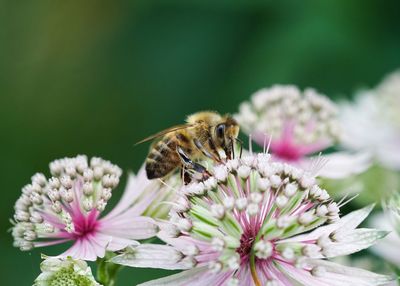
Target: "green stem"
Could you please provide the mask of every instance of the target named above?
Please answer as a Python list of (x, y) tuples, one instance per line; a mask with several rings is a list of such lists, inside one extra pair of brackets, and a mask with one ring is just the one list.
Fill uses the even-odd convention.
[(98, 258), (96, 262), (97, 262), (97, 267), (96, 278), (98, 282), (104, 286), (115, 286), (116, 284), (117, 275), (122, 266), (114, 263), (108, 262), (110, 258), (111, 258), (116, 255), (115, 254), (110, 252), (107, 252), (104, 258)]

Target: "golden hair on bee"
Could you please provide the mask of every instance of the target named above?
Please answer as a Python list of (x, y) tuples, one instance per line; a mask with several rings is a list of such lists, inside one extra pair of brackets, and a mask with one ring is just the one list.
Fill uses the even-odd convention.
[(139, 143), (155, 139), (155, 142), (151, 145), (149, 153), (146, 159), (146, 171), (148, 179), (162, 178), (169, 174), (179, 167), (184, 168), (185, 170), (198, 172), (204, 174), (208, 173), (204, 167), (195, 161), (203, 157), (208, 157), (218, 162), (222, 162), (220, 152), (224, 152), (227, 159), (231, 159), (234, 154), (234, 142), (238, 140), (239, 127), (236, 121), (229, 115), (222, 115), (213, 111), (201, 111), (188, 116), (185, 124), (171, 127), (141, 141)]

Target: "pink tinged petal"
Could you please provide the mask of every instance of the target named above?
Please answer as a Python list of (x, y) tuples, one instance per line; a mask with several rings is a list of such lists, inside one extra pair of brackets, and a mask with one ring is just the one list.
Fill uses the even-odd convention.
[(110, 241), (112, 237), (105, 237), (100, 234), (89, 234), (87, 237), (76, 240), (74, 244), (66, 251), (58, 256), (64, 258), (69, 256), (75, 259), (78, 259), (90, 261), (95, 261), (98, 257), (102, 258), (105, 254), (106, 248)]
[(323, 268), (326, 272), (320, 277), (317, 279), (329, 284), (327, 285), (338, 286), (355, 286), (353, 285), (362, 286), (367, 286), (384, 285), (390, 282), (395, 280), (395, 278), (390, 276), (377, 274), (369, 271), (357, 268), (345, 266), (328, 261), (324, 260), (315, 260), (311, 259), (306, 261), (307, 264), (312, 267), (318, 266)]
[(145, 171), (144, 166), (142, 166), (137, 175), (130, 173), (128, 177), (127, 185), (122, 196), (122, 197), (118, 203), (113, 209), (105, 218), (111, 218), (117, 216), (125, 211), (130, 208), (130, 207), (143, 193), (150, 184), (154, 184), (154, 181), (148, 180)]
[(116, 256), (111, 259), (111, 262), (123, 265), (132, 267), (155, 268), (159, 268), (171, 270), (184, 269), (191, 267), (191, 266), (181, 262), (183, 258), (183, 254), (172, 247), (165, 245), (147, 244), (143, 244), (129, 249), (124, 253)]
[(110, 235), (114, 237), (124, 238), (137, 240), (150, 238), (156, 235), (159, 229), (154, 220), (148, 217), (127, 217), (124, 215), (115, 217), (114, 219), (102, 219), (100, 222), (99, 232)]
[(185, 286), (189, 285), (193, 286), (216, 285), (215, 281), (217, 281), (219, 277), (219, 274), (213, 274), (208, 272), (208, 267), (204, 266), (205, 267), (196, 267), (192, 269), (181, 272), (177, 274), (172, 275), (162, 278), (143, 283), (137, 286)]
[(188, 249), (194, 246), (195, 246), (199, 249), (201, 253), (207, 252), (207, 250), (211, 250), (211, 246), (210, 243), (207, 243), (200, 240), (195, 240), (191, 238), (183, 236), (177, 237), (179, 238), (174, 238), (169, 235), (164, 231), (160, 231), (157, 235), (158, 239), (159, 238), (168, 244), (174, 247), (178, 250), (183, 252)]
[(243, 286), (254, 285), (254, 281), (251, 274), (249, 264), (245, 264), (240, 267), (237, 274), (237, 277), (239, 281), (239, 286)]
[(327, 178), (336, 179), (340, 179), (345, 178), (349, 176), (359, 174), (363, 172), (368, 169), (371, 165), (371, 156), (369, 153), (365, 152), (356, 153), (352, 154), (347, 152), (336, 152), (336, 153), (325, 155), (322, 157), (328, 161), (322, 168), (319, 172), (319, 176)]
[(36, 242), (34, 242), (34, 246), (37, 247), (39, 247), (50, 246), (59, 244), (72, 240), (68, 238), (65, 239), (60, 239), (48, 241)]
[(285, 276), (284, 273), (279, 270), (276, 266), (279, 263), (269, 263), (265, 270), (268, 272), (271, 277), (271, 278), (275, 280), (283, 286), (292, 286), (292, 284), (288, 278), (288, 277)]
[(117, 251), (125, 248), (129, 246), (135, 246), (140, 244), (135, 240), (123, 238), (116, 237), (112, 237), (107, 235), (106, 237), (109, 237), (110, 239), (109, 243), (107, 247), (107, 250), (113, 251)]
[(298, 146), (299, 151), (302, 156), (304, 156), (319, 152), (324, 150), (332, 146), (332, 141), (328, 139), (322, 139), (317, 142), (308, 144), (305, 144)]
[(301, 269), (297, 268), (290, 264), (284, 264), (276, 263), (276, 264), (280, 271), (286, 275), (290, 280), (295, 281), (300, 285), (305, 286), (334, 286), (334, 282), (330, 283), (327, 283), (323, 281), (320, 281), (310, 274), (310, 272), (303, 269)]

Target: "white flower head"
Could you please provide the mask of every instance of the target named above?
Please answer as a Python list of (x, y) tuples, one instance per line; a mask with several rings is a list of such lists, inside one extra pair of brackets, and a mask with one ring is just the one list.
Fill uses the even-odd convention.
[(343, 102), (340, 106), (340, 121), (343, 132), (342, 142), (343, 146), (352, 150), (364, 150), (372, 154), (378, 163), (387, 168), (395, 170), (400, 170), (400, 154), (399, 150), (400, 142), (400, 70), (386, 77), (380, 85), (374, 89), (362, 91), (357, 94), (353, 102)]
[(289, 85), (275, 85), (270, 88), (261, 89), (251, 96), (251, 100), (240, 105), (239, 113), (234, 116), (243, 131), (250, 136), (258, 145), (266, 147), (267, 142), (269, 151), (275, 160), (287, 162), (307, 170), (315, 168), (316, 161), (322, 165), (318, 167), (319, 176), (333, 178), (343, 178), (364, 171), (369, 165), (369, 158), (364, 155), (355, 155), (342, 152), (337, 152), (325, 156), (324, 163), (312, 156), (329, 148), (338, 143), (341, 137), (341, 131), (337, 113), (337, 106), (324, 95), (320, 94), (313, 89), (309, 88), (302, 91), (295, 86)]
[[(210, 176), (218, 181), (214, 188), (203, 192), (197, 191), (205, 188), (206, 182), (194, 182), (182, 188), (179, 193), (190, 205), (184, 210), (171, 214), (171, 220), (161, 222), (159, 237), (167, 245), (140, 245), (113, 258), (113, 262), (135, 267), (151, 267), (169, 269), (185, 269), (181, 273), (142, 284), (147, 286), (154, 285), (231, 285), (291, 285), (290, 281), (296, 280), (299, 285), (315, 286), (370, 285), (383, 285), (391, 278), (358, 269), (345, 267), (326, 260), (333, 257), (350, 254), (368, 247), (387, 234), (374, 229), (357, 229), (358, 225), (364, 220), (372, 209), (372, 206), (354, 212), (340, 218), (340, 206), (331, 199), (326, 191), (317, 186), (315, 177), (295, 167), (282, 163), (267, 160), (261, 156), (253, 155), (253, 160), (238, 160), (238, 170), (244, 166), (250, 168), (245, 177), (237, 170), (227, 170), (227, 176), (220, 179)], [(180, 222), (183, 218), (189, 227), (180, 227)], [(259, 180), (269, 180), (270, 184), (260, 184)], [(171, 228), (178, 230), (172, 234)], [(251, 167), (247, 164), (252, 161)]]
[(96, 281), (93, 276), (90, 268), (85, 261), (79, 260), (74, 260), (70, 257), (63, 259), (56, 258), (52, 257), (43, 257), (45, 260), (42, 262), (40, 267), (42, 272), (36, 279), (33, 286), (53, 286), (60, 285), (66, 286), (70, 285), (89, 286), (101, 286)]

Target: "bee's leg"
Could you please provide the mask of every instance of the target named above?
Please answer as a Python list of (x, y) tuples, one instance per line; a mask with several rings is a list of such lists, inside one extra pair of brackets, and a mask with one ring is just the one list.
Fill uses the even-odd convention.
[(235, 140), (239, 143), (240, 147), (240, 151), (239, 158), (243, 157), (242, 156), (243, 147), (243, 143), (239, 138), (235, 138)]
[(192, 179), (189, 172), (186, 169), (184, 165), (182, 165), (181, 172), (181, 176), (182, 180), (184, 183), (186, 185), (190, 183)]
[(234, 159), (235, 157), (235, 146), (234, 142), (237, 141), (239, 144), (240, 145), (239, 158), (241, 158), (242, 154), (242, 149), (243, 151), (242, 145), (242, 141), (240, 139), (236, 138), (231, 138), (230, 141), (229, 146), (228, 144), (224, 150), (227, 155), (227, 158), (230, 159)]
[(181, 161), (182, 161), (183, 167), (189, 170), (192, 170), (201, 174), (202, 174), (204, 180), (210, 176), (212, 176), (211, 175), (204, 166), (191, 160), (188, 156), (180, 146), (177, 147), (177, 152), (180, 157)]
[[(202, 143), (198, 139), (194, 139), (193, 141), (195, 145), (202, 153), (202, 154), (211, 159), (219, 163), (221, 163), (221, 159), (216, 150), (215, 153), (211, 153), (205, 148), (204, 147)], [(214, 148), (213, 146), (212, 148)], [(210, 146), (211, 148), (211, 145)]]

